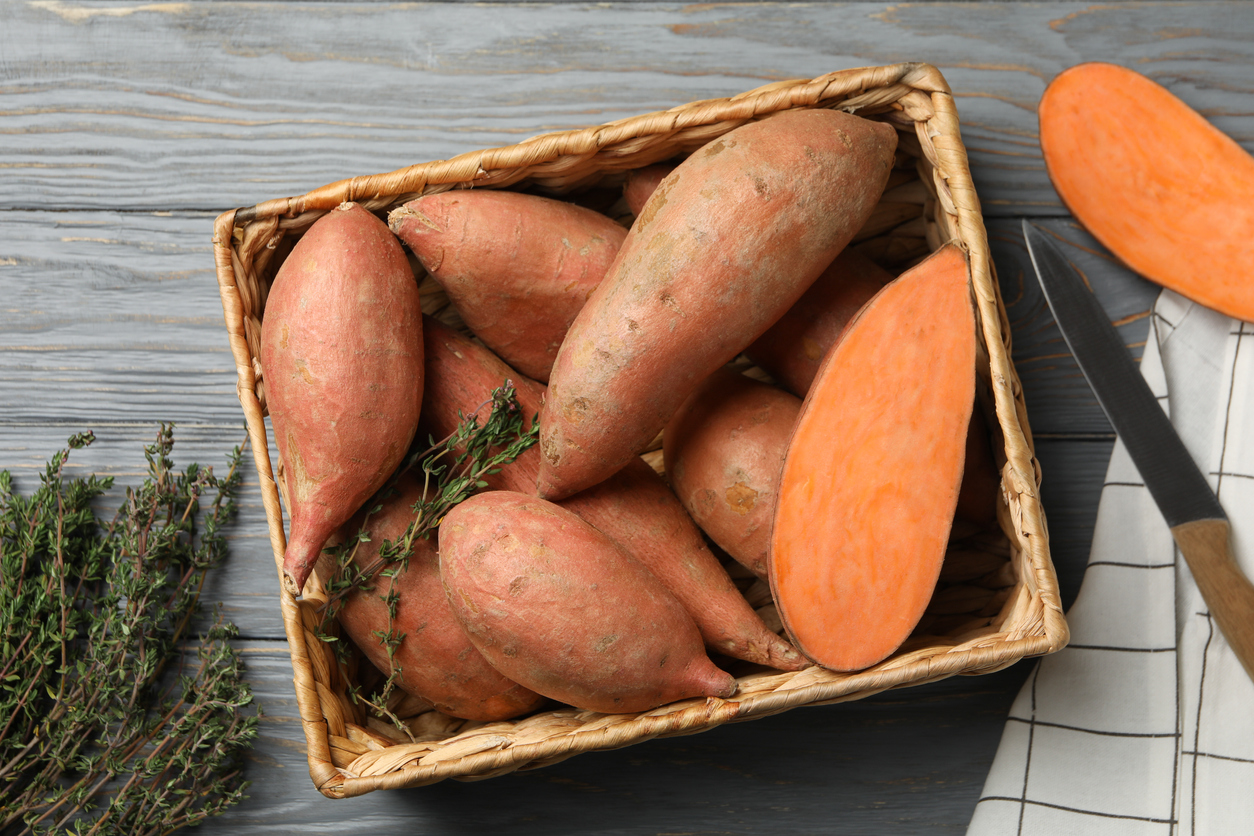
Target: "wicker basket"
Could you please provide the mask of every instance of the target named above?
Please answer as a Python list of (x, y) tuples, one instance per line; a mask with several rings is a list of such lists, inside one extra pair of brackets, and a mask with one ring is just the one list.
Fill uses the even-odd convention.
[[(314, 631), (324, 593), (316, 572), (299, 600), (283, 589), (280, 598), (313, 782), (327, 797), (354, 797), (377, 789), (425, 785), (449, 778), (476, 780), (551, 764), (582, 752), (616, 748), (660, 736), (688, 734), (797, 707), (858, 699), (887, 689), (1002, 669), (1019, 659), (1056, 651), (1068, 641), (1039, 498), (1039, 472), (1031, 444), (1020, 384), (1009, 358), (1009, 331), (951, 94), (940, 72), (926, 64), (899, 65), (836, 72), (816, 79), (774, 83), (728, 99), (702, 101), (597, 127), (539, 136), (516, 145), (331, 184), (303, 195), (227, 212), (215, 222), (214, 248), (218, 279), (276, 563), (281, 564), (286, 540), (280, 499), (283, 477), (272, 468), (267, 437), (264, 388), (258, 356), (260, 328), (269, 282), (294, 240), (325, 212), (350, 199), (380, 214), (419, 195), (457, 188), (520, 188), (580, 196), (614, 188), (628, 170), (683, 156), (740, 124), (792, 108), (837, 108), (890, 123), (899, 131), (898, 165), (884, 199), (853, 245), (885, 266), (898, 269), (953, 239), (968, 250), (982, 339), (979, 375), (980, 401), (992, 430), (1002, 481), (996, 527), (953, 542), (929, 613), (906, 645), (889, 659), (863, 672), (840, 674), (815, 667), (791, 674), (760, 669), (739, 677), (739, 694), (729, 699), (692, 699), (636, 715), (604, 715), (571, 709), (544, 712), (521, 720), (486, 724), (455, 720), (417, 705), (396, 705), (419, 742), (400, 741), (393, 730), (369, 718), (347, 696), (343, 679), (358, 675), (341, 669)], [(431, 313), (446, 305), (429, 279), (424, 284), (424, 309)]]

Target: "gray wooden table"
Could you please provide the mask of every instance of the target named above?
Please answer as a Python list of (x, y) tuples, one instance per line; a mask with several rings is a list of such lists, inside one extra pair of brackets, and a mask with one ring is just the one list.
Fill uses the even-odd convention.
[[(1081, 583), (1112, 433), (1070, 359), (1027, 268), (1018, 219), (1030, 216), (1064, 237), (1133, 351), (1140, 353), (1156, 288), (1125, 271), (1070, 219), (1047, 180), (1036, 137), (1035, 105), (1051, 76), (1081, 60), (1110, 60), (1159, 80), (1248, 148), (1254, 148), (1254, 9), (1239, 3), (742, 4), (726, 5), (621, 4), (153, 3), (0, 0), (0, 462), (29, 490), (43, 461), (72, 433), (93, 428), (100, 441), (74, 458), (74, 472), (113, 473), (121, 485), (138, 483), (158, 421), (175, 421), (178, 462), (217, 463), (244, 436), (211, 255), (211, 222), (219, 211), (308, 190), (333, 180), (514, 142), (540, 131), (577, 127), (842, 68), (918, 60), (940, 66), (957, 96), (967, 145), (989, 228), (1042, 469), (1053, 554), (1068, 605)], [(203, 828), (209, 833), (538, 834), (831, 834), (963, 832), (979, 796), (1008, 708), (1031, 663), (985, 677), (959, 678), (838, 706), (803, 709), (702, 734), (578, 757), (546, 769), (468, 785), (454, 782), (333, 802), (317, 794), (308, 777), (277, 604), (277, 584), (257, 489), (249, 483), (228, 566), (213, 577), (207, 597), (239, 625), (251, 683), (266, 715), (248, 769), (250, 800)]]

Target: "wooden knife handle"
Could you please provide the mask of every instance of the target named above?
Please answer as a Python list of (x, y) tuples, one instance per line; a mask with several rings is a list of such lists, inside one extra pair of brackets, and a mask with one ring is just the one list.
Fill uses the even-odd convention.
[(1201, 594), (1218, 626), (1250, 677), (1254, 680), (1254, 584), (1246, 577), (1237, 563), (1231, 549), (1229, 522), (1223, 519), (1205, 519), (1182, 524), (1170, 529), (1186, 560)]

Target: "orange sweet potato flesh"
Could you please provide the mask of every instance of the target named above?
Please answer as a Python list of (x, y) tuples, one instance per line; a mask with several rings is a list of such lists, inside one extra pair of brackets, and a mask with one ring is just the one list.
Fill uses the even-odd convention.
[(787, 111), (737, 128), (693, 153), (662, 182), (637, 218), (610, 272), (576, 317), (558, 353), (540, 421), (541, 472), (538, 484), (540, 495), (553, 500), (568, 496), (606, 478), (649, 445), (697, 383), (740, 353), (791, 306), (844, 247), (874, 209), (891, 169), (898, 137), (889, 125), (830, 110)]
[(570, 511), (538, 498), (507, 491), (491, 491), (473, 496), (450, 511), (439, 528), (441, 573), (454, 611), (474, 644), (501, 673), (541, 694), (582, 709), (610, 713), (640, 712), (692, 696), (729, 697), (737, 690), (735, 680), (706, 657), (699, 630), (678, 600), (643, 566), (614, 541)]
[(418, 288), (401, 245), (383, 222), (359, 205), (346, 203), (316, 221), (294, 247), (275, 277), (264, 312), (260, 354), (268, 407), (288, 486), (290, 529), (284, 560), (285, 585), (298, 595), (327, 538), (359, 509), (398, 467), (416, 431), (421, 403), (424, 365)]
[[(491, 721), (515, 717), (538, 708), (545, 699), (500, 674), (474, 647), (450, 607), (440, 579), (438, 554), (435, 539), (416, 538), (406, 568), (398, 568), (394, 577), (375, 576), (372, 590), (355, 590), (346, 597), (338, 618), (347, 633), (374, 665), (387, 674), (395, 663), (398, 672), (397, 685), (409, 694), (424, 698), (446, 715), (472, 720)], [(381, 510), (368, 518), (360, 512), (341, 530), (346, 541), (364, 525), (371, 538), (357, 545), (352, 558), (359, 569), (366, 569), (375, 563), (383, 542), (400, 540), (414, 516), (410, 507), (423, 496), (422, 484), (408, 473), (397, 480), (396, 493), (383, 500)], [(389, 608), (383, 597), (394, 592), (400, 597), (390, 629), (403, 636), (391, 661), (376, 631), (386, 633), (389, 629)]]
[(668, 424), (664, 436), (664, 457), (673, 490), (696, 523), (728, 554), (762, 578), (767, 577), (767, 560), (770, 549), (770, 533), (784, 459), (803, 401), (788, 393), (725, 368), (717, 370), (692, 393)]
[(628, 231), (605, 215), (565, 201), (512, 192), (488, 190), (457, 190), (418, 198), (391, 212), (389, 224), (446, 292), (468, 327), (491, 349), (526, 376), (546, 382), (560, 344), (570, 324), (609, 267)]
[(1078, 64), (1058, 75), (1047, 88), (1039, 104), (1040, 141), (1050, 179), (1069, 210), (1108, 249), (1141, 275), (1204, 305), (1238, 319), (1254, 322), (1254, 248), (1254, 157), (1160, 85), (1133, 71), (1104, 62)]
[(964, 253), (950, 244), (888, 285), (863, 309), (828, 356), (805, 401), (785, 462), (772, 534), (770, 584), (783, 622), (798, 648), (818, 664), (839, 671), (861, 670), (886, 658), (910, 635), (933, 593), (947, 546), (963, 471), (966, 433), (975, 397), (975, 325)]
[[(783, 670), (798, 670), (809, 662), (763, 623), (706, 545), (701, 533), (661, 477), (638, 457), (613, 476), (598, 485), (559, 502), (626, 548), (635, 558), (646, 565), (681, 602), (696, 622), (707, 646), (728, 656)], [(489, 398), (490, 392), (508, 378), (514, 381), (524, 415), (535, 415), (544, 390), (537, 383), (520, 376), (490, 352), (437, 321), (428, 318), (424, 326), (427, 373), (423, 411), (423, 430), (438, 439), (453, 433), (460, 412), (468, 414)], [(533, 446), (497, 473), (484, 476), (490, 489), (534, 494), (539, 464), (539, 451)]]
[(745, 350), (746, 355), (796, 396), (804, 397), (817, 373), (823, 358), (852, 318), (892, 278), (891, 274), (857, 251), (845, 249), (824, 271), (814, 283), (784, 315)]

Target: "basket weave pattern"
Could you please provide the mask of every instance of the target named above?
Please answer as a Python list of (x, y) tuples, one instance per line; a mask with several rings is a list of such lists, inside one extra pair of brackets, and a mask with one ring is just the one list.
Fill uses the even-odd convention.
[[(957, 602), (974, 590), (978, 599), (970, 612), (958, 603), (921, 627), (898, 653), (866, 671), (842, 674), (815, 667), (794, 673), (759, 672), (741, 676), (735, 697), (686, 700), (640, 714), (606, 715), (572, 709), (542, 712), (526, 719), (485, 724), (454, 720), (429, 710), (407, 721), (417, 742), (400, 742), (347, 697), (343, 672), (315, 631), (326, 593), (316, 572), (299, 599), (281, 587), (280, 603), (292, 658), (297, 699), (306, 737), (311, 776), (327, 797), (355, 796), (378, 789), (424, 785), (448, 778), (476, 780), (551, 764), (583, 752), (616, 748), (661, 736), (687, 734), (795, 708), (863, 698), (890, 688), (921, 684), (954, 675), (994, 672), (1022, 658), (1056, 651), (1068, 641), (1039, 498), (1039, 467), (1034, 456), (1020, 383), (1010, 361), (1009, 328), (989, 255), (987, 239), (949, 86), (936, 69), (922, 63), (835, 72), (812, 80), (777, 82), (728, 99), (703, 101), (587, 129), (542, 135), (509, 147), (483, 150), (387, 173), (343, 180), (298, 196), (224, 213), (215, 224), (214, 249), (218, 280), (276, 564), (281, 566), (285, 542), (281, 497), (283, 478), (272, 466), (267, 439), (264, 382), (259, 361), (260, 327), (269, 283), (290, 246), (315, 220), (344, 201), (354, 201), (383, 213), (415, 197), (456, 188), (525, 188), (564, 193), (617, 182), (626, 171), (685, 155), (741, 124), (793, 108), (832, 107), (890, 123), (899, 130), (899, 165), (906, 159), (912, 180), (890, 190), (854, 244), (879, 261), (900, 264), (954, 240), (967, 250), (981, 335), (979, 379), (1002, 477), (996, 541), (989, 550), (1000, 563), (994, 595), (960, 583), (935, 597)], [(429, 280), (423, 284), (424, 310), (434, 312), (446, 304)]]

